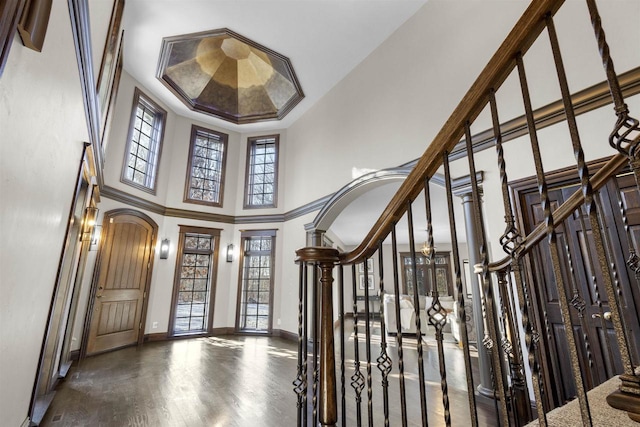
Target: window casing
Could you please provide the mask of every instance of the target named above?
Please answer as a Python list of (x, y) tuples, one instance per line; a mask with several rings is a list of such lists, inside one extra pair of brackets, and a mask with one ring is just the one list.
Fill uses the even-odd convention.
[(265, 208), (276, 207), (277, 203), (277, 182), (278, 170), (279, 136), (277, 135), (257, 137), (248, 139), (244, 205), (245, 208)]
[(159, 163), (166, 117), (166, 112), (136, 87), (135, 91), (127, 144), (122, 172), (121, 181), (138, 189), (155, 194), (157, 178), (157, 171)]
[(213, 310), (215, 297), (218, 251), (220, 230), (197, 227), (180, 226), (180, 233), (176, 263), (173, 298), (169, 329), (171, 336), (206, 334), (211, 331), (213, 318)]
[(273, 295), (274, 277), (275, 230), (242, 231), (240, 273), (236, 329), (243, 332), (269, 333), (272, 329)]
[(185, 202), (203, 204), (220, 207), (222, 206), (223, 199), (227, 144), (228, 135), (193, 125), (192, 129), (184, 199)]

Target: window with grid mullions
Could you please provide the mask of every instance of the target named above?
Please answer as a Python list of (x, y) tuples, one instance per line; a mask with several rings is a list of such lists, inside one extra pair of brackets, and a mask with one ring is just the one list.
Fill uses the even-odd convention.
[(213, 291), (215, 269), (214, 256), (217, 246), (217, 238), (220, 230), (210, 229), (201, 229), (181, 226), (181, 234), (177, 262), (171, 332), (173, 336), (192, 334), (200, 334), (208, 332), (211, 327)]
[(226, 159), (227, 135), (193, 125), (192, 127), (189, 160), (187, 175), (184, 201), (215, 206), (222, 206), (224, 178)]
[(271, 328), (271, 319), (273, 284), (273, 255), (275, 236), (275, 232), (267, 231), (257, 235), (243, 237), (242, 245), (244, 251), (241, 275), (238, 321), (238, 329), (245, 332), (269, 332)]
[(121, 180), (125, 183), (151, 193), (155, 193), (156, 180), (166, 115), (165, 111), (136, 88), (135, 92), (127, 146)]
[(247, 169), (245, 199), (244, 208), (276, 207), (277, 201), (277, 181), (278, 159), (278, 149), (279, 137), (276, 135), (248, 139)]

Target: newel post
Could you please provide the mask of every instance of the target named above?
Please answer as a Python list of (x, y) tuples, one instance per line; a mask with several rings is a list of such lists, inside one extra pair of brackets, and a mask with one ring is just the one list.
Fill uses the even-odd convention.
[(332, 287), (334, 279), (332, 275), (333, 269), (339, 261), (339, 253), (337, 249), (326, 247), (308, 247), (296, 251), (297, 257), (297, 262), (303, 262), (320, 269), (320, 302), (319, 317), (320, 333), (319, 378), (318, 411), (320, 426), (335, 427), (337, 422), (337, 403), (335, 357), (333, 327), (333, 306)]

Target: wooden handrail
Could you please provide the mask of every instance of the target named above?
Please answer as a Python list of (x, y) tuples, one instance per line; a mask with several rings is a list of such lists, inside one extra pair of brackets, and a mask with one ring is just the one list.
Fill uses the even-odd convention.
[(362, 261), (376, 251), (378, 243), (386, 238), (390, 233), (392, 228), (405, 213), (408, 203), (416, 199), (424, 187), (425, 180), (433, 175), (441, 165), (444, 153), (450, 152), (463, 136), (465, 123), (472, 122), (486, 106), (488, 94), (491, 89), (497, 90), (515, 67), (515, 56), (519, 53), (524, 54), (542, 31), (545, 25), (544, 17), (548, 14), (555, 14), (565, 0), (540, 0), (532, 2), (456, 108), (419, 160), (414, 169), (405, 180), (360, 245), (352, 251), (341, 255), (340, 260), (343, 265)]

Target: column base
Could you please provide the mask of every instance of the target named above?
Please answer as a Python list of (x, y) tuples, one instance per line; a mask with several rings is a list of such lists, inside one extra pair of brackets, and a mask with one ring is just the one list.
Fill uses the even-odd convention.
[(478, 391), (480, 395), (493, 399), (499, 399), (497, 393), (494, 393), (494, 390), (485, 387), (481, 384), (477, 386), (477, 391)]

